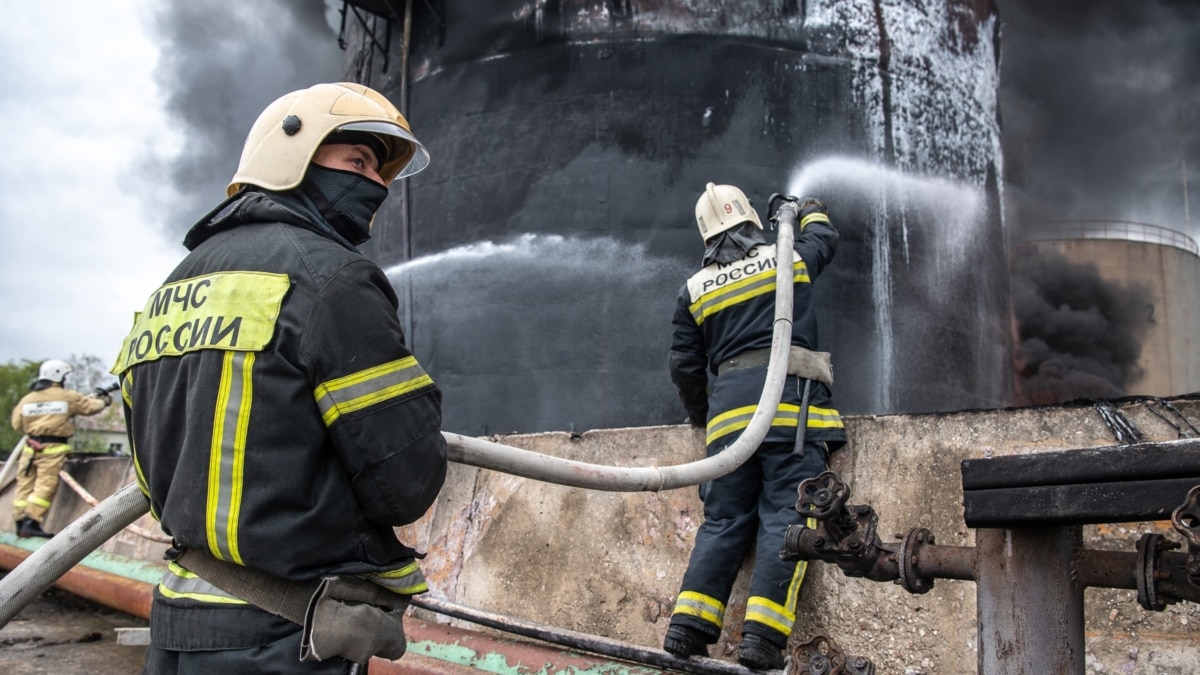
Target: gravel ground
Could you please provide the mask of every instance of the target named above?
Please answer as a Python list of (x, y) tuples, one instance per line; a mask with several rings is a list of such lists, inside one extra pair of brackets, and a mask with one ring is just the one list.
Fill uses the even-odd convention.
[(118, 645), (115, 628), (146, 627), (146, 621), (108, 608), (52, 588), (24, 609), (0, 630), (0, 673), (7, 675), (39, 675), (43, 674), (82, 675), (126, 675), (141, 673), (145, 647)]

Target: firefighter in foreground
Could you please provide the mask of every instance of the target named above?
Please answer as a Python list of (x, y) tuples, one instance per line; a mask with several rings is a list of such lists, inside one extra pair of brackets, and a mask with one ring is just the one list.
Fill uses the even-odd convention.
[(99, 413), (112, 403), (109, 392), (99, 389), (91, 397), (65, 387), (65, 379), (72, 369), (66, 362), (51, 358), (40, 365), (38, 378), (31, 387), (32, 391), (21, 399), (10, 414), (13, 429), (26, 435), (17, 470), (17, 487), (13, 502), (13, 513), (17, 537), (52, 537), (40, 526), (50, 506), (59, 484), (59, 474), (71, 449), (69, 442), (75, 431), (73, 417), (77, 415), (91, 416)]
[(398, 540), (392, 527), (415, 522), (432, 505), (444, 481), (448, 461), (441, 431), (440, 392), (407, 348), (397, 316), (398, 300), (384, 272), (355, 248), (369, 238), (373, 221), (392, 180), (418, 172), (428, 164), (428, 154), (396, 107), (374, 90), (354, 83), (319, 84), (281, 97), (264, 110), (250, 131), (226, 200), (188, 231), (183, 243), (190, 252), (138, 313), (113, 370), (120, 378), (139, 485), (151, 501), (151, 513), (173, 539), (169, 567), (154, 593), (147, 673), (356, 673), (371, 656), (398, 659), (406, 648), (401, 619), (411, 596), (428, 590), (417, 560), (423, 555)]
[[(829, 453), (847, 439), (839, 415), (831, 406), (829, 354), (817, 351), (817, 328), (811, 283), (835, 255), (839, 238), (821, 202), (812, 199), (801, 202), (795, 239), (793, 325), (788, 376), (771, 428), (755, 455), (734, 472), (701, 486), (704, 515), (664, 642), (664, 649), (678, 658), (707, 654), (707, 646), (719, 640), (726, 604), (743, 559), (756, 539), (755, 562), (737, 661), (751, 669), (781, 669), (807, 563), (785, 562), (779, 559), (787, 526), (803, 522), (795, 507), (800, 482), (825, 471)], [(731, 444), (749, 424), (765, 383), (773, 331), (776, 283), (775, 246), (766, 242), (760, 217), (738, 187), (708, 183), (695, 208), (696, 221), (706, 247), (701, 270), (691, 277), (680, 291), (674, 316), (669, 369), (692, 425), (706, 428), (709, 457)]]

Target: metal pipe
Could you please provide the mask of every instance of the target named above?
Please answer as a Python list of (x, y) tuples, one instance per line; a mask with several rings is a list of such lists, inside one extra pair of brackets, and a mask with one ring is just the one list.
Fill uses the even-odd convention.
[(480, 439), (445, 432), (450, 461), (566, 486), (620, 492), (659, 491), (696, 485), (729, 474), (753, 455), (769, 429), (782, 395), (791, 343), (793, 294), (793, 234), (798, 212), (795, 202), (784, 202), (777, 211), (778, 233), (776, 245), (776, 300), (771, 353), (764, 388), (749, 425), (734, 443), (715, 455), (691, 463), (662, 467), (620, 467), (591, 464), (553, 457)]
[(711, 658), (697, 657), (685, 659), (677, 658), (664, 651), (648, 647), (525, 621), (424, 596), (415, 596), (411, 603), (414, 607), (511, 633), (614, 658), (676, 671), (694, 673), (701, 675), (746, 675), (751, 671), (739, 665)]
[(1083, 587), (1071, 577), (1072, 561), (1076, 558), (1082, 542), (1081, 527), (983, 528), (976, 531), (976, 568), (978, 659), (978, 673), (1044, 673), (1083, 675), (1085, 658)]

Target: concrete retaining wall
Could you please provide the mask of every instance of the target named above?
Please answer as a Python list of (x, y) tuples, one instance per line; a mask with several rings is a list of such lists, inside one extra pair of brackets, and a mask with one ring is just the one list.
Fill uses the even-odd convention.
[[(458, 603), (529, 620), (659, 647), (703, 511), (695, 488), (644, 494), (603, 493), (556, 486), (456, 465), (440, 500), (431, 514), (408, 534), (430, 553), (423, 564), (436, 595)], [(852, 489), (851, 503), (870, 503), (880, 515), (880, 535), (886, 541), (912, 527), (928, 527), (942, 544), (973, 546), (973, 532), (962, 524), (961, 459), (1115, 445), (1113, 435), (1091, 405), (848, 419), (851, 444), (835, 456), (833, 467)], [(847, 654), (867, 656), (882, 673), (957, 675), (976, 672), (975, 583), (940, 580), (928, 594), (914, 597), (895, 585), (846, 578), (834, 567), (814, 562), (802, 594), (794, 640), (806, 640), (818, 632), (832, 637)], [(1200, 663), (1200, 605), (1173, 605), (1161, 614), (1140, 609), (1133, 591), (1090, 589), (1085, 593), (1088, 673), (1195, 674)], [(687, 426), (599, 430), (579, 435), (548, 433), (497, 438), (500, 442), (582, 461), (629, 466), (668, 465), (702, 457), (703, 436)], [(1131, 551), (1142, 532), (1158, 530), (1181, 542), (1168, 522), (1085, 527), (1086, 546)], [(1174, 440), (1180, 434), (1140, 402), (1130, 399), (1119, 407), (1150, 440)], [(712, 655), (727, 656), (739, 635), (747, 588), (744, 573), (727, 610), (725, 634)], [(1200, 427), (1200, 401), (1188, 398), (1174, 403)]]

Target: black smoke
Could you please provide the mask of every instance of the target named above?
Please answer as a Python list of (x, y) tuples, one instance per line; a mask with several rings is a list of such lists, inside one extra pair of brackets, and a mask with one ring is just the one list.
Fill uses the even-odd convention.
[(155, 75), (165, 96), (164, 109), (178, 141), (178, 147), (153, 147), (149, 153), (158, 160), (146, 171), (152, 183), (165, 182), (174, 195), (154, 203), (169, 231), (179, 235), (225, 197), (225, 186), (234, 173), (247, 132), (260, 112), (279, 95), (320, 82), (340, 80), (342, 53), (328, 18), (325, 0), (192, 0), (159, 4), (153, 19), (153, 29), (159, 39), (160, 59)]
[[(999, 98), (1006, 180), (1005, 191), (1006, 218), (1016, 241), (1037, 237), (1037, 231), (1059, 220), (1120, 220), (1161, 226), (1196, 237), (1200, 175), (1200, 3), (1163, 0), (1128, 2), (998, 0), (1002, 24), (1002, 60)], [(1140, 375), (1137, 366), (1149, 303), (1146, 291), (1104, 281), (1093, 266), (1076, 265), (1045, 251), (1019, 247), (1013, 254), (1012, 300), (1019, 334), (1017, 361), (1018, 403), (1048, 403), (1080, 398), (1110, 398), (1124, 395)]]
[(1124, 286), (1103, 280), (1094, 265), (1073, 263), (1054, 251), (1025, 246), (1018, 248), (1013, 258), (1012, 297), (1018, 328), (1017, 371), (1019, 403), (1048, 404), (1082, 398), (1114, 398), (1125, 394), (1128, 385), (1141, 375), (1138, 362), (1151, 299), (1148, 290), (1137, 286)]

